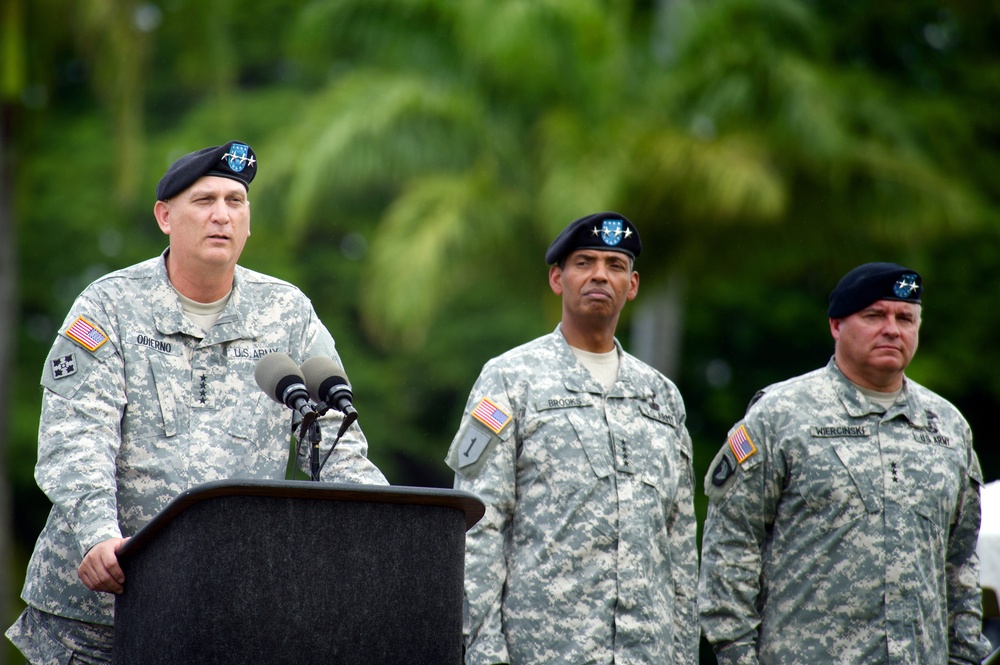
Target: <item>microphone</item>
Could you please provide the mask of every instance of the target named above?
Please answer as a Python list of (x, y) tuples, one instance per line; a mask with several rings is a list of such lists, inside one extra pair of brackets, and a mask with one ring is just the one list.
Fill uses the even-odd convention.
[(309, 393), (299, 368), (288, 355), (278, 352), (266, 354), (259, 360), (255, 368), (254, 376), (259, 387), (274, 400), (296, 411), (302, 418), (304, 425), (310, 424), (318, 415), (309, 400)]
[(343, 413), (345, 417), (340, 432), (341, 436), (358, 417), (357, 411), (353, 408), (353, 394), (344, 369), (330, 358), (322, 356), (315, 356), (306, 360), (300, 368), (310, 395), (317, 402), (321, 402)]

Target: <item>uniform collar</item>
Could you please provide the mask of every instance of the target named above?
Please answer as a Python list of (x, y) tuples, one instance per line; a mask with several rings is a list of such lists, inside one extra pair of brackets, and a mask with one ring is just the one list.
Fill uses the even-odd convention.
[(624, 351), (618, 339), (614, 338), (615, 349), (619, 357), (619, 376), (614, 385), (606, 391), (603, 386), (579, 361), (567, 342), (561, 330), (561, 324), (558, 324), (551, 336), (557, 348), (558, 360), (565, 369), (562, 373), (564, 386), (570, 391), (597, 394), (606, 394), (610, 397), (648, 397), (653, 394), (649, 387), (640, 382), (636, 384), (633, 380), (637, 375), (636, 360)]
[(845, 376), (837, 366), (832, 356), (826, 367), (826, 371), (838, 395), (848, 414), (852, 417), (862, 417), (873, 414), (884, 415), (885, 419), (890, 419), (901, 415), (918, 427), (926, 427), (928, 422), (927, 413), (920, 403), (920, 399), (909, 380), (904, 375), (902, 389), (895, 403), (886, 411), (866, 398), (859, 388)]
[[(558, 361), (565, 370), (562, 375), (565, 387), (571, 391), (601, 394), (605, 391), (603, 387), (579, 361), (562, 333), (560, 322), (555, 328), (552, 337), (557, 347), (559, 356)], [(615, 338), (615, 346), (621, 358), (621, 347)]]
[(166, 268), (166, 256), (169, 248), (162, 253), (159, 261), (155, 262), (155, 276), (150, 297), (151, 301), (161, 306), (155, 306), (153, 315), (158, 331), (166, 335), (183, 334), (202, 339), (202, 345), (211, 345), (234, 340), (254, 337), (253, 326), (249, 323), (252, 319), (250, 315), (255, 309), (253, 295), (242, 288), (242, 267), (236, 266), (232, 292), (229, 301), (213, 327), (206, 333), (185, 316), (175, 290), (169, 280)]

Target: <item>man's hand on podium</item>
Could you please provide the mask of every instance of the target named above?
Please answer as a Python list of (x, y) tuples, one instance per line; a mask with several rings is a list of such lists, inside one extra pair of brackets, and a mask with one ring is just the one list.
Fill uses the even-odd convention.
[(78, 576), (85, 585), (92, 590), (118, 594), (123, 591), (124, 575), (118, 563), (116, 552), (129, 538), (112, 538), (101, 542), (94, 546), (88, 551), (78, 569)]

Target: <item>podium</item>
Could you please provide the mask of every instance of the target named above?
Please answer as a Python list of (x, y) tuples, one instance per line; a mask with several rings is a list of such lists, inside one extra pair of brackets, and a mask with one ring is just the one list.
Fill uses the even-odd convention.
[(119, 665), (197, 663), (323, 663), (332, 665), (422, 663), (436, 665), (461, 664), (465, 533), (484, 514), (484, 505), (472, 493), (444, 489), (319, 483), (308, 481), (226, 481), (203, 484), (182, 493), (119, 549), (119, 560), (126, 577), (124, 592), (115, 597), (114, 664)]

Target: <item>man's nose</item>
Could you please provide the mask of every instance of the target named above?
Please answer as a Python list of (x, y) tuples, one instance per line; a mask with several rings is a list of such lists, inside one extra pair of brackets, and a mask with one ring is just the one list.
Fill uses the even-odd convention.
[(226, 224), (230, 222), (230, 212), (229, 207), (224, 199), (221, 199), (212, 205), (210, 218), (213, 223)]
[(896, 317), (891, 315), (886, 318), (885, 324), (882, 331), (889, 336), (896, 337), (900, 335), (900, 329)]

